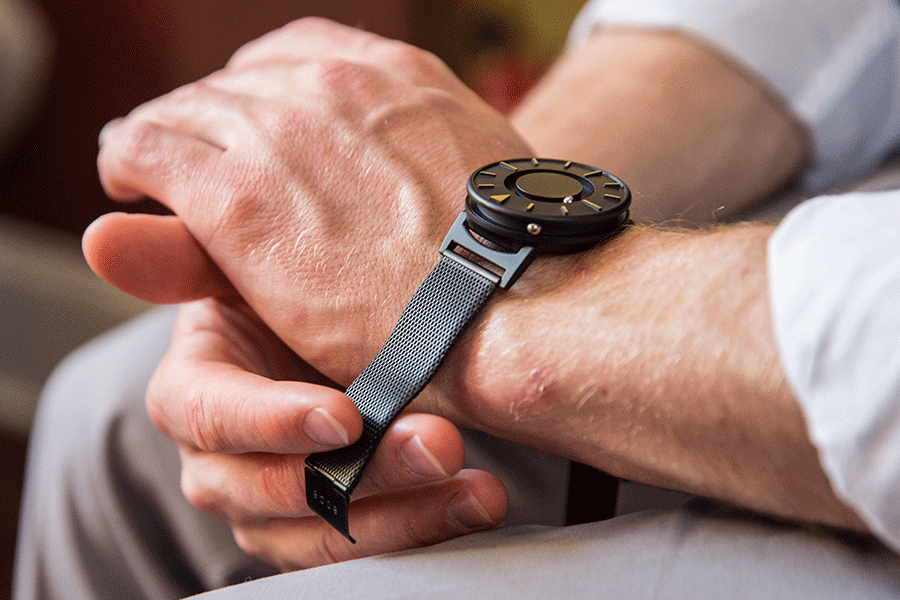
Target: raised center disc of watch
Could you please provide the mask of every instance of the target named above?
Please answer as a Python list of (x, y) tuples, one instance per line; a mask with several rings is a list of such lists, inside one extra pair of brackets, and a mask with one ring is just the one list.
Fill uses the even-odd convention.
[(529, 199), (548, 202), (563, 202), (568, 198), (569, 202), (580, 199), (584, 190), (581, 180), (564, 173), (541, 171), (527, 173), (518, 178), (515, 183), (518, 193)]

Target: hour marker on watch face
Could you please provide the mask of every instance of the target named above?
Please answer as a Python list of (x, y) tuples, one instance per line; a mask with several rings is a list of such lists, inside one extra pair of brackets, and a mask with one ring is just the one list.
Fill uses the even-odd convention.
[(485, 176), (495, 177), (496, 175), (496, 173), (488, 171), (482, 171), (478, 174)]
[(510, 196), (509, 194), (504, 194), (506, 195), (495, 195), (491, 196), (491, 199), (495, 200), (496, 202), (501, 203), (505, 202)]
[(621, 196), (616, 195), (607, 193), (606, 194), (605, 192), (604, 197), (615, 199), (621, 199)]
[(491, 183), (480, 183), (479, 185), (478, 183), (478, 188), (493, 188), (495, 184)]
[(534, 166), (539, 166), (539, 162), (536, 158), (532, 158), (531, 161)]
[(531, 202), (533, 203), (529, 203), (525, 208), (526, 211), (532, 211), (535, 206), (535, 203)]
[(565, 205), (561, 205), (561, 209), (562, 213), (568, 215), (569, 213), (568, 207)]
[(600, 206), (590, 201), (582, 199), (582, 202), (587, 205), (596, 210), (598, 211), (602, 210)]
[(571, 166), (572, 162), (573, 161), (568, 161), (562, 167), (567, 169)]
[(589, 177), (597, 175), (601, 175), (603, 172), (602, 170), (596, 170), (584, 174), (584, 177)]
[(519, 169), (518, 168), (506, 162), (502, 161), (498, 164), (504, 167), (513, 171), (517, 171)]
[(622, 186), (618, 183), (616, 182), (605, 182), (604, 185), (604, 187), (620, 187)]

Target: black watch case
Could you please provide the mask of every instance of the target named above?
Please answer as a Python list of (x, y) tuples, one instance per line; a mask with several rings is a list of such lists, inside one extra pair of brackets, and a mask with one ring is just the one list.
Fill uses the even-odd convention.
[(533, 247), (537, 253), (572, 253), (589, 249), (618, 230), (629, 222), (630, 192), (622, 181), (608, 172), (580, 163), (555, 159), (522, 158), (495, 162), (477, 170), (467, 180), (466, 224), (473, 232), (511, 251), (527, 246)]

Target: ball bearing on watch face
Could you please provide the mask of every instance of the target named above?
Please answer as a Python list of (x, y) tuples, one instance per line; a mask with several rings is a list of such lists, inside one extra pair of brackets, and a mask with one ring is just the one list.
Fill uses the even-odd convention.
[(551, 159), (524, 158), (496, 162), (475, 171), (468, 180), (466, 206), (467, 224), (473, 231), (498, 244), (510, 247), (529, 245), (543, 252), (574, 252), (590, 248), (629, 221), (630, 192), (622, 181), (608, 172), (576, 162)]

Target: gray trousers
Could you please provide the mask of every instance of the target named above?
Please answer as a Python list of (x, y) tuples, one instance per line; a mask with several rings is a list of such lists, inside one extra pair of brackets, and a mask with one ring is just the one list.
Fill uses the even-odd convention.
[(629, 599), (694, 598), (762, 599), (767, 598), (900, 598), (900, 558), (872, 538), (782, 524), (698, 498), (676, 508), (645, 510), (590, 525), (563, 527), (567, 470), (565, 462), (472, 433), (466, 438), (469, 465), (489, 469), (505, 480), (511, 499), (510, 527), (468, 536), (433, 547), (279, 575), (269, 566), (240, 552), (223, 520), (192, 508), (179, 492), (179, 459), (173, 444), (153, 427), (144, 413), (144, 388), (168, 342), (173, 310), (153, 312), (81, 348), (59, 367), (47, 384), (31, 439), (14, 586), (15, 599), (178, 598), (200, 593), (203, 598), (429, 598), (606, 598)]

